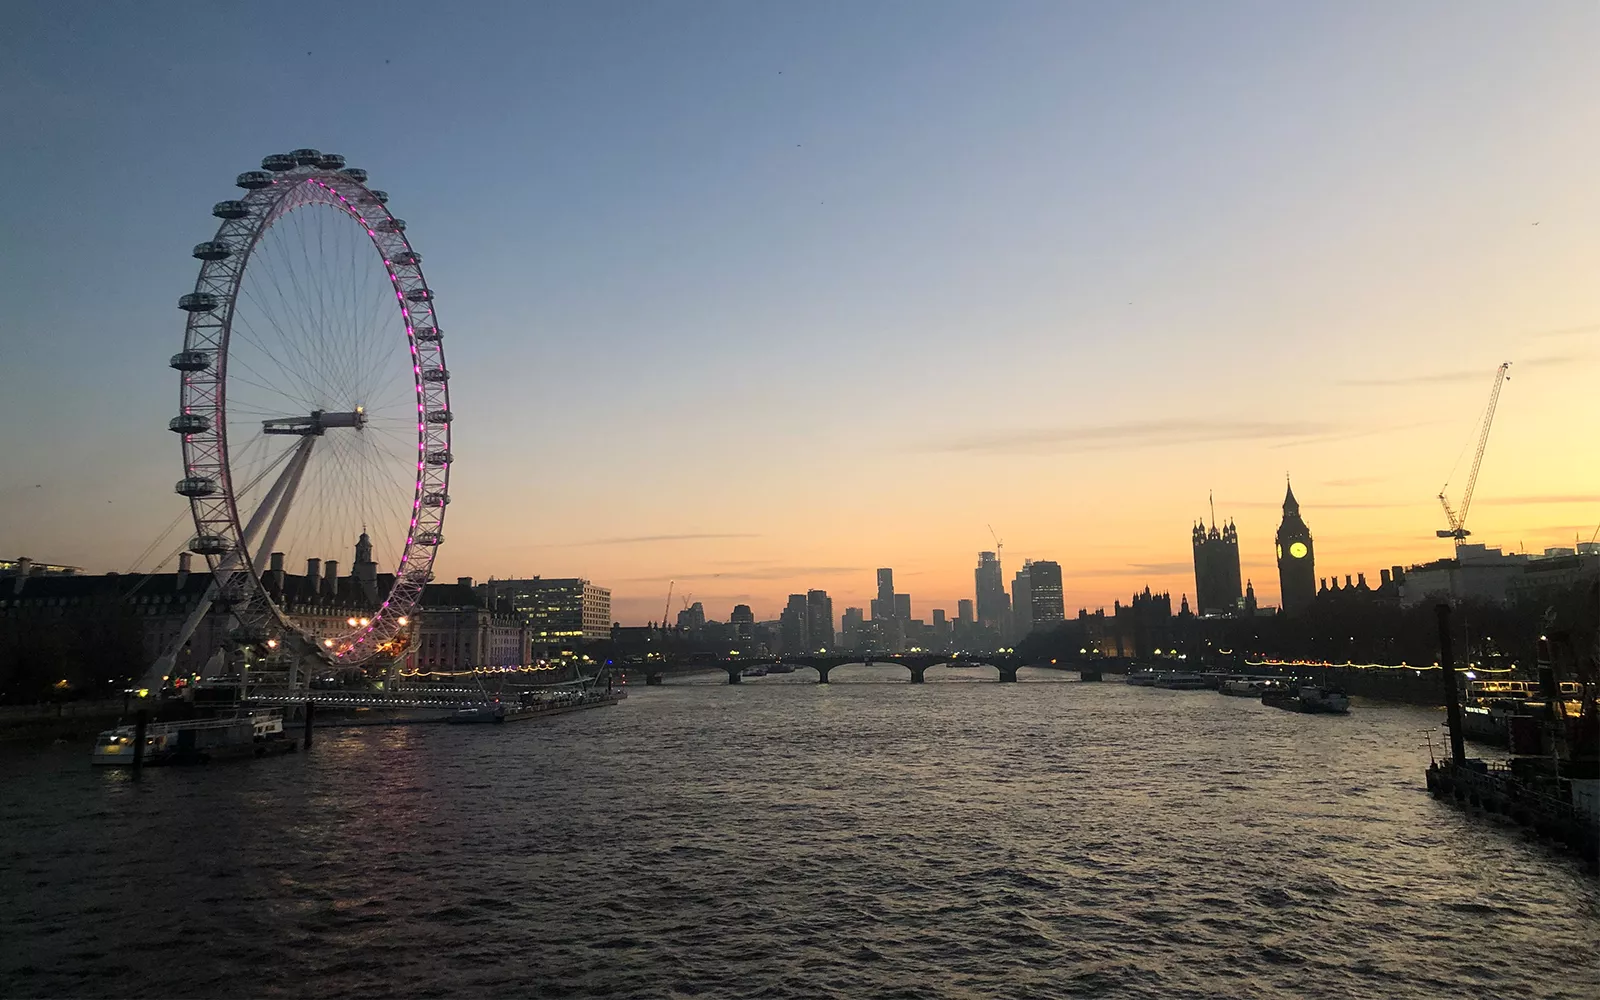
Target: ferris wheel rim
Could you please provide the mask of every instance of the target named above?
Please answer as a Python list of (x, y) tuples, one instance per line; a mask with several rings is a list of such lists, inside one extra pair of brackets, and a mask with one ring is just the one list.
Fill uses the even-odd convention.
[[(194, 256), (201, 261), (194, 292), (179, 299), (180, 308), (188, 312), (182, 353), (171, 364), (180, 371), (180, 414), (168, 425), (182, 436), (185, 477), (176, 490), (202, 490), (211, 471), (215, 493), (187, 494), (196, 531), (193, 548), (205, 557), (215, 575), (226, 560), (254, 594), (276, 626), (299, 635), (342, 664), (357, 665), (375, 656), (379, 647), (402, 632), (431, 575), (442, 533), (453, 455), (448, 375), (434, 297), (403, 223), (387, 208), (387, 194), (367, 187), (365, 171), (344, 168), (343, 158), (301, 150), (265, 158), (262, 170), (238, 175), (244, 197), (217, 203), (212, 212), (222, 221), (211, 240), (196, 246)], [(336, 636), (317, 635), (294, 624), (265, 584), (242, 519), (228, 436), (228, 368), (235, 317), (249, 264), (271, 227), (297, 208), (318, 203), (342, 212), (363, 228), (392, 287), (410, 354), (411, 384), (416, 402), (416, 467), (410, 514), (393, 579), (369, 618), (351, 619), (354, 629)], [(192, 366), (207, 352), (212, 359), (207, 378)], [(206, 417), (210, 425), (202, 430), (195, 416)]]

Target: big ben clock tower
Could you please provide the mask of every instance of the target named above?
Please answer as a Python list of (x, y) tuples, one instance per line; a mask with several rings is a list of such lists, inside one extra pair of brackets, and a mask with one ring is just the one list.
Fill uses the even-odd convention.
[(1283, 518), (1276, 535), (1276, 554), (1280, 580), (1280, 589), (1283, 612), (1291, 615), (1303, 612), (1311, 603), (1315, 595), (1314, 553), (1312, 536), (1300, 513), (1299, 505), (1293, 493), (1291, 484), (1287, 490), (1283, 508)]

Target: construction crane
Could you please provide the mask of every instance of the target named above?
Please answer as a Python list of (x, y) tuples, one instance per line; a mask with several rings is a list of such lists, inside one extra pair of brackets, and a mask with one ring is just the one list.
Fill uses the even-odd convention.
[(1503, 383), (1509, 378), (1507, 373), (1511, 363), (1506, 361), (1498, 367), (1484, 417), (1475, 455), (1461, 499), (1459, 512), (1453, 508), (1446, 494), (1447, 482), (1438, 497), (1450, 525), (1449, 529), (1440, 529), (1436, 533), (1439, 538), (1453, 538), (1458, 547), (1470, 534), (1465, 525)]
[(670, 613), (670, 606), (671, 598), (675, 581), (669, 581), (669, 590), (666, 599), (662, 622), (662, 629), (664, 633), (668, 627), (668, 620)]
[(997, 562), (1002, 561), (1003, 553), (1003, 542), (998, 536), (991, 525), (986, 525), (996, 543), (996, 554)]

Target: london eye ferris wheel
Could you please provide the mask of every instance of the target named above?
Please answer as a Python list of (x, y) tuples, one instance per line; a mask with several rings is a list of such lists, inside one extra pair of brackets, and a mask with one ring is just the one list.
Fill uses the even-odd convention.
[[(212, 595), (224, 599), (250, 639), (351, 667), (382, 658), (399, 647), (441, 544), (452, 463), (449, 377), (434, 297), (404, 223), (389, 210), (387, 193), (367, 186), (367, 172), (346, 165), (343, 157), (308, 148), (264, 158), (261, 169), (238, 174), (239, 197), (218, 202), (211, 212), (221, 223), (212, 238), (193, 247), (200, 270), (193, 290), (177, 302), (187, 317), (182, 348), (169, 362), (179, 375), (179, 412), (168, 425), (182, 440), (183, 474), (174, 489), (190, 502), (195, 529), (189, 548), (207, 559), (213, 574)], [(280, 552), (309, 562), (346, 551), (358, 538), (371, 552), (366, 586), (372, 609), (358, 618), (321, 618), (318, 625), (290, 613), (282, 591), (268, 582), (268, 556)]]

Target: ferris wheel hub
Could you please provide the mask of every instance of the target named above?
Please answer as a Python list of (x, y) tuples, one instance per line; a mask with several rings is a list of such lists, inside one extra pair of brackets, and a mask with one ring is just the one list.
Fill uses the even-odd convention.
[(368, 418), (364, 408), (358, 406), (355, 410), (347, 412), (331, 412), (315, 410), (308, 417), (276, 418), (262, 420), (263, 433), (270, 435), (322, 436), (328, 428), (343, 427), (352, 427), (359, 430), (366, 426)]

